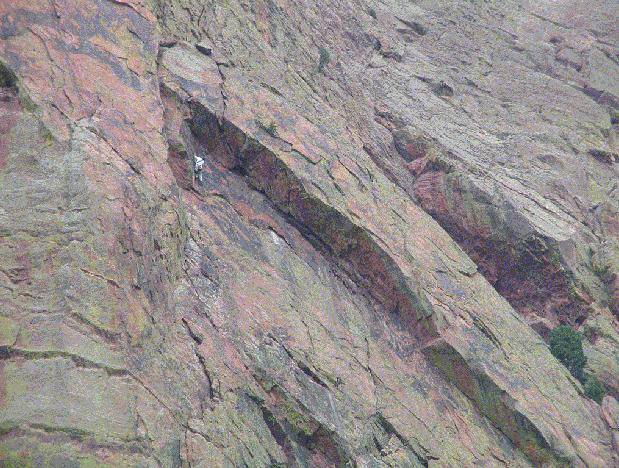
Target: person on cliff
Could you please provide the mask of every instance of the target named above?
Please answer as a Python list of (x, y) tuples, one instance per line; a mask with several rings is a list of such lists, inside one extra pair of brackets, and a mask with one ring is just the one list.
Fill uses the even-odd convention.
[(202, 171), (204, 163), (204, 159), (199, 156), (194, 156), (194, 172), (196, 175), (199, 181), (202, 182)]

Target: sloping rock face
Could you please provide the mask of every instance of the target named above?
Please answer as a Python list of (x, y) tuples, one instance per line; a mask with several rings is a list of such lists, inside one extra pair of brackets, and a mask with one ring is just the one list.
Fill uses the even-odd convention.
[[(618, 251), (616, 2), (521, 2), (422, 1), (346, 2), (142, 0), (14, 0), (0, 3), (0, 462), (11, 466), (500, 466), (617, 466), (617, 403), (611, 395), (600, 405), (584, 397), (582, 387), (550, 353), (543, 339), (544, 330), (563, 322), (585, 331), (590, 367), (617, 396)], [(193, 169), (196, 156), (206, 160), (199, 175)]]

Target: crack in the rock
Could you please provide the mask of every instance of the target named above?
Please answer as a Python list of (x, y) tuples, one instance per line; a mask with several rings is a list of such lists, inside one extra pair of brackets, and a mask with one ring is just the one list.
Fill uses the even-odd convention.
[(439, 458), (428, 453), (427, 449), (421, 446), (419, 447), (425, 452), (423, 455), (413, 448), (408, 439), (398, 432), (392, 424), (379, 412), (371, 416), (383, 430), (388, 434), (393, 434), (408, 451), (410, 451), (424, 467), (428, 467), (429, 460), (439, 460)]
[(207, 367), (205, 358), (199, 352), (195, 352), (196, 356), (201, 366), (201, 368), (207, 380), (208, 386), (208, 392), (210, 400), (221, 400), (221, 389), (215, 389), (213, 380)]
[(195, 342), (198, 345), (202, 344), (203, 340), (204, 339), (202, 335), (194, 331), (191, 327), (187, 319), (183, 317), (181, 320), (187, 331), (189, 335)]
[(90, 271), (84, 268), (80, 268), (81, 271), (90, 276), (99, 278), (104, 280), (115, 287), (120, 289), (120, 285), (114, 279), (106, 277), (99, 273)]
[(105, 371), (109, 376), (121, 376), (129, 374), (126, 369), (112, 367), (103, 363), (94, 361), (83, 356), (66, 351), (58, 350), (50, 350), (42, 351), (28, 350), (11, 346), (0, 346), (0, 360), (6, 360), (18, 357), (28, 360), (41, 360), (52, 359), (60, 357), (73, 361), (76, 366), (80, 368), (97, 369)]

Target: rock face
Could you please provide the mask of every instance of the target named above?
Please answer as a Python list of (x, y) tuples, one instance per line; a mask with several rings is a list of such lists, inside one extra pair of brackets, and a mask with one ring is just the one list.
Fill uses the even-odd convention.
[[(617, 405), (619, 366), (619, 204), (616, 133), (619, 122), (616, 1), (385, 1), (371, 5), (357, 1), (78, 0), (11, 0), (0, 4), (0, 464), (23, 466), (107, 465), (112, 466), (617, 466)], [(582, 387), (550, 353), (542, 337), (559, 322), (582, 330), (590, 367), (609, 391), (601, 406), (584, 396)], [(197, 156), (206, 161), (199, 175), (193, 169)]]

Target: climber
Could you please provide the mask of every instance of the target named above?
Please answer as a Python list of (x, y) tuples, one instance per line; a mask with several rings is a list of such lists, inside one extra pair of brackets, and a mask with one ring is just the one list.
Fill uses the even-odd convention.
[(199, 156), (195, 155), (197, 156), (194, 156), (194, 171), (199, 181), (202, 181), (202, 170), (204, 163), (204, 159)]

